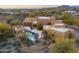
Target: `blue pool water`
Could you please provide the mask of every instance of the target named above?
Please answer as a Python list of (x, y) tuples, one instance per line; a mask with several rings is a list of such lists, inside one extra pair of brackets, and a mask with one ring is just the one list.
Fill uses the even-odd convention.
[(29, 40), (34, 41), (36, 41), (38, 38), (38, 34), (37, 34), (33, 32), (28, 30), (26, 33), (28, 39), (29, 37)]

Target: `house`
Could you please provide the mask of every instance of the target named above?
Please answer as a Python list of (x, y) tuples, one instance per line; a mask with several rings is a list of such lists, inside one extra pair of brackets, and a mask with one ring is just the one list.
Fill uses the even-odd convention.
[[(64, 24), (62, 20), (56, 20), (53, 22), (52, 20), (53, 23), (51, 25), (45, 24), (43, 24), (43, 31), (41, 30), (37, 30), (37, 29), (33, 27), (33, 28), (30, 26), (23, 26), (19, 25), (15, 28), (16, 32), (19, 32), (24, 31), (26, 33), (29, 40), (34, 41), (38, 40), (44, 36), (42, 35), (43, 33), (44, 32), (48, 34), (49, 34), (50, 37), (54, 40), (65, 38), (69, 38), (70, 39), (74, 38), (74, 32), (76, 32), (72, 29), (68, 28), (66, 28), (66, 24)], [(33, 18), (34, 22), (33, 20), (31, 24), (37, 24), (39, 22), (35, 20), (37, 19), (35, 18)], [(46, 19), (47, 19), (47, 18), (46, 17)], [(28, 20), (28, 22), (29, 22), (29, 21)]]
[(65, 12), (73, 14), (76, 14), (78, 12), (76, 11), (63, 11)]
[(56, 40), (66, 38), (73, 39), (74, 37), (74, 32), (76, 32), (72, 29), (68, 28), (65, 27), (65, 24), (61, 23), (56, 23), (53, 25), (44, 25), (43, 27), (43, 31), (49, 35), (53, 40)]
[(42, 23), (43, 25), (47, 25), (55, 22), (55, 17), (50, 17), (42, 16), (38, 16), (40, 17), (30, 18), (25, 18), (23, 22), (24, 25), (29, 26), (35, 23)]

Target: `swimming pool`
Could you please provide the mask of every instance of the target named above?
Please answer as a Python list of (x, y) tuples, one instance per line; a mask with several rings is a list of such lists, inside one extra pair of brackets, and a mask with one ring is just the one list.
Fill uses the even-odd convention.
[(36, 41), (38, 38), (38, 34), (33, 32), (29, 30), (27, 30), (26, 33), (28, 39), (32, 41)]

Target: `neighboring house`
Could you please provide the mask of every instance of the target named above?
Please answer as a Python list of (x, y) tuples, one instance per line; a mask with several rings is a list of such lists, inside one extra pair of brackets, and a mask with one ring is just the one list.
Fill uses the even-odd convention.
[(65, 12), (73, 14), (76, 14), (78, 12), (76, 11), (63, 11)]
[(66, 38), (73, 39), (74, 37), (74, 30), (72, 29), (67, 28), (66, 29), (65, 24), (61, 23), (56, 23), (56, 24), (52, 26), (44, 25), (43, 27), (43, 31), (48, 34), (49, 34), (52, 39), (54, 40)]

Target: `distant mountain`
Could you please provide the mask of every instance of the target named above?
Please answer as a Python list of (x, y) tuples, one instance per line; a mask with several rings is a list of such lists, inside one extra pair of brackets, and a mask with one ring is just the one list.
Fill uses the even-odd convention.
[(61, 5), (63, 6), (58, 6), (58, 8), (70, 8), (70, 6), (66, 5)]
[(79, 8), (79, 6), (70, 6), (73, 8)]
[(58, 8), (79, 8), (79, 6), (73, 6), (65, 5), (61, 5), (63, 6), (58, 6)]

